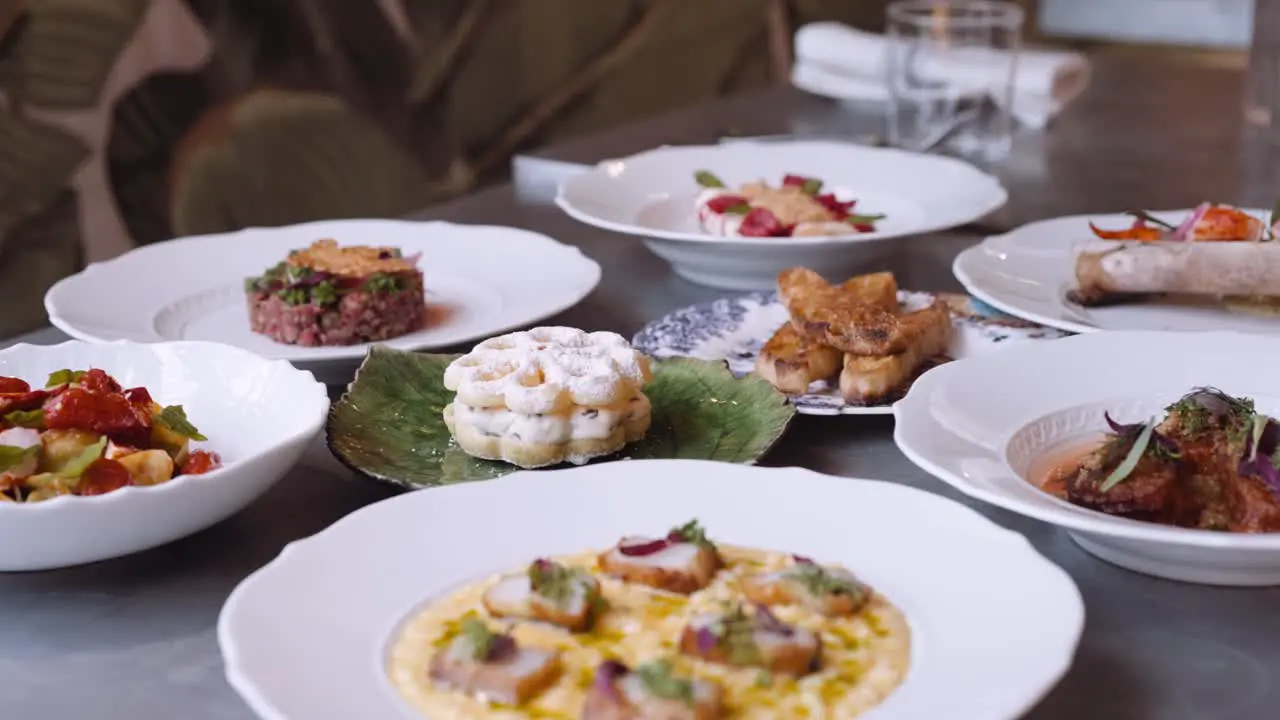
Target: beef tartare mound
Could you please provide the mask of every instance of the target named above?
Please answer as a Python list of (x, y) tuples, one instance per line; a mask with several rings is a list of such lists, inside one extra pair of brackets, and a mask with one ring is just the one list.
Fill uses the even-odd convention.
[(405, 257), (397, 248), (359, 246), (340, 247), (334, 239), (322, 239), (304, 249), (292, 251), (287, 258), (258, 277), (248, 278), (245, 283), (251, 330), (281, 343), (305, 346), (340, 346), (391, 339), (420, 329), (424, 325), (425, 309), (423, 275), (417, 266), (418, 256)]

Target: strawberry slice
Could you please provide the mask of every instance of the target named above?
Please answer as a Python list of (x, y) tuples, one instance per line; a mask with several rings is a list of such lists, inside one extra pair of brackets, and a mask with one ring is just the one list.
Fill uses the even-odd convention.
[(764, 208), (755, 208), (745, 216), (739, 230), (739, 234), (746, 237), (782, 237), (790, 234), (790, 228), (782, 223), (772, 212)]
[(714, 212), (722, 214), (732, 209), (750, 205), (744, 197), (733, 195), (722, 195), (710, 199), (706, 203), (706, 207)]

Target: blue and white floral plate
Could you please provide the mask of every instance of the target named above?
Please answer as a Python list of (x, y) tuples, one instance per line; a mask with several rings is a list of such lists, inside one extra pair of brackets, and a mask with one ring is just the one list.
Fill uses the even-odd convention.
[[(648, 325), (634, 337), (633, 346), (653, 357), (687, 356), (711, 360), (724, 360), (738, 377), (752, 372), (757, 356), (763, 345), (790, 316), (775, 293), (760, 292), (687, 307), (676, 311)], [(1005, 343), (1063, 338), (1071, 334), (1038, 325), (998, 312), (966, 294), (900, 292), (900, 300), (907, 309), (924, 308), (940, 297), (951, 307), (955, 333), (947, 356), (954, 359), (971, 357), (997, 349)], [(818, 415), (892, 415), (892, 404), (861, 406), (847, 404), (833, 384), (816, 382), (807, 394), (790, 396), (799, 413)]]

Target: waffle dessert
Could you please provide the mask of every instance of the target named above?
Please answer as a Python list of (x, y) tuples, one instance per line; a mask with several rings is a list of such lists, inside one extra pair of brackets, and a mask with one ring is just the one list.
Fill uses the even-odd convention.
[(425, 309), (423, 273), (417, 266), (418, 256), (405, 257), (399, 249), (386, 247), (341, 246), (333, 239), (322, 239), (303, 249), (292, 251), (284, 260), (257, 277), (248, 278), (245, 283), (251, 329), (280, 343), (304, 346), (341, 346), (387, 340), (419, 330), (424, 325)]
[(952, 326), (949, 307), (941, 299), (925, 309), (903, 313), (900, 306), (896, 281), (892, 273), (877, 273), (855, 277), (835, 287), (815, 272), (805, 268), (793, 268), (782, 272), (778, 278), (779, 295), (790, 316), (790, 322), (782, 325), (765, 344), (756, 361), (755, 372), (783, 392), (794, 394), (805, 393), (813, 382), (834, 379), (837, 375), (840, 393), (847, 404), (862, 406), (883, 404), (903, 395), (915, 377), (946, 351), (951, 339)]
[(593, 458), (611, 454), (644, 437), (651, 424), (651, 405), (642, 390), (653, 379), (648, 359), (616, 333), (584, 331), (565, 327), (542, 327), (488, 339), (449, 365), (444, 374), (444, 386), (457, 395), (443, 410), (444, 419), (458, 447), (473, 457), (503, 461), (526, 469), (565, 463), (583, 464)]

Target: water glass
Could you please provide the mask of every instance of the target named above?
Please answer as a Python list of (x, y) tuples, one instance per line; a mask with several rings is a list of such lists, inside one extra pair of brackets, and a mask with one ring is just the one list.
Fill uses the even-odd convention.
[(887, 55), (885, 63), (888, 89), (887, 134), (890, 144), (915, 151), (945, 149), (989, 162), (1009, 153), (1013, 127), (1014, 84), (1024, 13), (1016, 3), (985, 0), (897, 0), (887, 6)]

